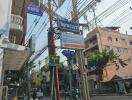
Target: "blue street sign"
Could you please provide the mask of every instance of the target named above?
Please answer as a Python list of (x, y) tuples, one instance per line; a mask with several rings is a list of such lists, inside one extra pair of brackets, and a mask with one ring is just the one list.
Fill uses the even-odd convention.
[(57, 24), (58, 29), (65, 31), (79, 33), (80, 32), (79, 29), (79, 25), (80, 24), (71, 22), (64, 20), (59, 20), (58, 19)]
[(28, 7), (28, 13), (36, 15), (41, 16), (43, 15), (43, 11), (41, 10), (40, 10), (39, 6), (37, 6), (34, 4), (29, 4)]
[(62, 54), (68, 58), (70, 58), (74, 56), (75, 54), (75, 52), (73, 51), (68, 50), (64, 50), (63, 49)]

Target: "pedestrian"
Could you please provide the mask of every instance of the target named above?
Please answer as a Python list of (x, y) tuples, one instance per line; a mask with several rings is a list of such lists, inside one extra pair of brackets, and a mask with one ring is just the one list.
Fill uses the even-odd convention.
[(36, 92), (34, 90), (32, 96), (33, 100), (37, 99), (36, 98)]

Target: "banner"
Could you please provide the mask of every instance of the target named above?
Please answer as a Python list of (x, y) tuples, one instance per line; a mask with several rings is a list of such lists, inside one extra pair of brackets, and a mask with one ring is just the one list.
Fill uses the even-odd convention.
[(75, 49), (84, 49), (85, 47), (84, 43), (84, 39), (82, 35), (77, 34), (63, 33), (62, 33), (60, 38), (61, 42), (61, 47)]
[(0, 0), (0, 33), (2, 37), (4, 37), (8, 38), (9, 36), (10, 22), (11, 12), (12, 4), (12, 0)]

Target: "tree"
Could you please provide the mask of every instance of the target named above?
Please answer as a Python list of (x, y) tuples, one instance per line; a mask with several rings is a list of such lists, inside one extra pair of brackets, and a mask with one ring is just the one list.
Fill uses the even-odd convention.
[(36, 86), (40, 86), (43, 80), (43, 77), (40, 71), (38, 70), (33, 70), (32, 73), (32, 81), (35, 85)]
[(96, 71), (96, 73), (99, 77), (99, 80), (103, 79), (102, 78), (103, 70), (106, 66), (108, 63), (108, 62), (112, 64), (115, 64), (116, 66), (116, 70), (120, 69), (119, 68), (119, 64), (120, 65), (123, 67), (125, 67), (127, 65), (121, 58), (120, 60), (120, 55), (114, 54), (113, 50), (104, 50), (101, 52), (97, 51), (93, 52), (89, 52), (87, 55), (88, 61), (88, 67), (95, 67)]

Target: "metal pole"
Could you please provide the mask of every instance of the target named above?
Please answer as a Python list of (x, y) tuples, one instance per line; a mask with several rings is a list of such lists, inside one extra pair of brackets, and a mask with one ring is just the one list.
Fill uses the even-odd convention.
[[(54, 88), (54, 74), (52, 74), (52, 78), (51, 89), (51, 100), (53, 100), (53, 96)], [(54, 69), (52, 70), (53, 72), (51, 73), (54, 73)]]
[(41, 70), (40, 67), (41, 63), (40, 59), (38, 62), (39, 68), (39, 72)]
[[(55, 48), (54, 37), (53, 22), (53, 14), (51, 6), (51, 0), (48, 0), (48, 9), (49, 7), (48, 11), (50, 23), (50, 30), (48, 34), (48, 39), (49, 53), (49, 57), (51, 55), (55, 55)], [(54, 74), (55, 74), (54, 80), (51, 79), (53, 78), (50, 78), (50, 82), (53, 83), (51, 82), (56, 81), (56, 85), (55, 83), (56, 88), (55, 88), (53, 84), (53, 88), (55, 89), (57, 89), (56, 90), (55, 94), (56, 92), (55, 96), (56, 95), (58, 100), (60, 100), (59, 84), (58, 75), (58, 70), (55, 65), (52, 69), (51, 65), (50, 68), (50, 77), (52, 77), (51, 75)], [(53, 100), (56, 98), (54, 96)], [(55, 71), (52, 71), (53, 70)]]
[(69, 82), (70, 94), (70, 100), (74, 99), (72, 97), (72, 69), (71, 58), (68, 58), (68, 62), (69, 70)]
[(97, 28), (97, 18), (96, 17), (94, 5), (93, 4), (92, 9), (94, 17), (95, 25)]
[(55, 67), (55, 77), (56, 87), (57, 99), (57, 100), (61, 100), (60, 99), (59, 86), (59, 82), (58, 73), (58, 69), (59, 68)]

